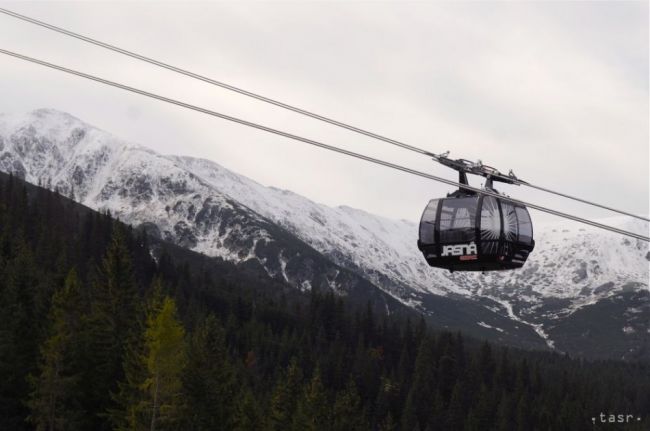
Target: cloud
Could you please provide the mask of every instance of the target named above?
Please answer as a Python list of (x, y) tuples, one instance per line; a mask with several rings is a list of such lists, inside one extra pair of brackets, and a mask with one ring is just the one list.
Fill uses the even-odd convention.
[[(3, 3), (3, 6), (293, 104), (434, 151), (452, 150), (452, 156), (480, 159), (505, 171), (512, 168), (524, 179), (632, 211), (648, 213), (648, 4), (641, 2), (466, 2), (459, 3), (389, 2), (240, 2), (236, 3), (104, 3)], [(0, 112), (18, 112), (40, 107), (64, 109), (95, 125), (163, 152), (205, 157), (268, 185), (290, 189), (322, 203), (357, 207), (391, 217), (416, 220), (429, 197), (445, 194), (446, 186), (372, 166), (197, 114), (2, 57), (0, 61)], [(158, 69), (0, 15), (0, 46), (305, 136), (451, 178), (456, 176), (422, 157)], [(519, 188), (503, 188), (511, 195), (590, 217), (608, 214)]]

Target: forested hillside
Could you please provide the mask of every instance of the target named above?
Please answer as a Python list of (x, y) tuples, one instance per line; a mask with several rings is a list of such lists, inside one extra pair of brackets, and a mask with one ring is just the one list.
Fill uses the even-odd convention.
[[(436, 331), (420, 320), (380, 314), (372, 303), (360, 308), (331, 293), (308, 292), (301, 294), (253, 269), (239, 268), (218, 259), (210, 259), (148, 239), (142, 231), (134, 231), (105, 214), (95, 213), (57, 194), (0, 173), (0, 429), (85, 430), (219, 430), (544, 430), (647, 429), (650, 422), (650, 364), (615, 362), (587, 362), (552, 353), (519, 351), (464, 338), (461, 334)], [(600, 413), (634, 415), (630, 424), (600, 425)]]

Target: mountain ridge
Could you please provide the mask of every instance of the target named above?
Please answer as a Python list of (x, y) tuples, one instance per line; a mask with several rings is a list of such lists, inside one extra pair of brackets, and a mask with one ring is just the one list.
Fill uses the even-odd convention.
[[(429, 316), (434, 322), (442, 313), (433, 303), (444, 297), (477, 305), (517, 324), (528, 325), (550, 349), (556, 347), (546, 332), (555, 328), (554, 321), (568, 318), (576, 311), (628, 291), (648, 293), (648, 261), (646, 244), (587, 227), (579, 228), (560, 222), (535, 230), (537, 248), (522, 270), (505, 273), (476, 274), (450, 273), (428, 268), (416, 247), (417, 224), (404, 220), (391, 220), (346, 206), (330, 207), (316, 203), (293, 192), (265, 186), (226, 169), (214, 162), (185, 156), (161, 155), (141, 145), (129, 143), (91, 126), (68, 114), (52, 110), (38, 110), (23, 116), (0, 116), (0, 170), (13, 172), (32, 182), (47, 182), (91, 208), (109, 210), (129, 224), (153, 223), (152, 230), (163, 238), (199, 252), (237, 262), (256, 260), (272, 275), (282, 277), (301, 289), (309, 289), (317, 278), (319, 284), (336, 290), (337, 266), (357, 274), (401, 302)], [(277, 239), (287, 235), (296, 237), (332, 263), (325, 278), (319, 278), (313, 269), (302, 275), (300, 265), (308, 265), (285, 246), (278, 246)], [(491, 331), (495, 337), (514, 330), (502, 319), (496, 322), (485, 319), (473, 322), (479, 331)], [(647, 230), (647, 224), (617, 218), (607, 220), (630, 229)], [(635, 333), (642, 332), (644, 322), (631, 316)], [(650, 307), (644, 299), (640, 307)], [(622, 338), (629, 335), (621, 329)]]

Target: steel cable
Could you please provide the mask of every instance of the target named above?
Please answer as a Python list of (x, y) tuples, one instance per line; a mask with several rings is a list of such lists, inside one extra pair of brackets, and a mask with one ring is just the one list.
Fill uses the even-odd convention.
[(511, 198), (503, 195), (456, 182), (378, 159), (374, 158), (292, 134), (200, 107), (108, 80), (78, 71), (6, 50), (0, 48), (0, 53), (16, 58), (53, 69), (141, 95), (188, 109), (277, 135), (339, 153), (404, 172), (450, 185), (517, 204), (595, 227), (649, 242), (650, 238), (639, 234), (599, 223), (538, 205)]
[[(177, 73), (238, 93), (311, 118), (375, 139), (400, 147), (407, 150), (431, 157), (435, 156), (435, 154), (415, 146), (362, 129), (280, 101), (201, 75), (137, 53), (65, 29), (0, 7), (0, 13), (19, 19), (86, 42)], [(515, 181), (514, 184), (526, 186), (548, 193), (621, 214), (646, 221), (650, 221), (648, 218), (567, 194), (536, 185), (523, 181)]]

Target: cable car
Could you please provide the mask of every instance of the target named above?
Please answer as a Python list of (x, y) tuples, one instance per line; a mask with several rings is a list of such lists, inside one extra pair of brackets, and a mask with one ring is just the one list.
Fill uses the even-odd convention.
[[(532, 222), (526, 207), (492, 196), (461, 188), (443, 198), (430, 200), (420, 219), (418, 247), (429, 265), (454, 271), (482, 271), (509, 270), (522, 267), (534, 248), (533, 229)], [(487, 178), (484, 190), (499, 194), (493, 187), (493, 181), (515, 184), (524, 182), (515, 177), (511, 170), (509, 175), (502, 174), (494, 168), (462, 159), (454, 160), (448, 159), (445, 154), (434, 156), (434, 160), (459, 171), (459, 183), (468, 185), (466, 173), (483, 176)]]

